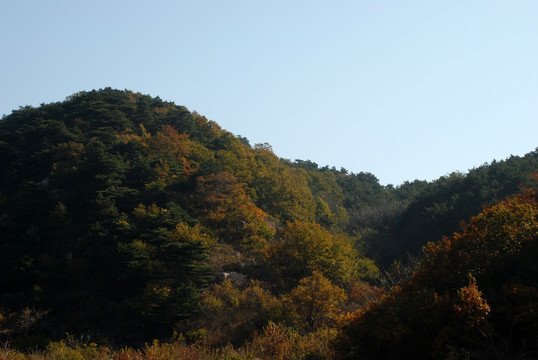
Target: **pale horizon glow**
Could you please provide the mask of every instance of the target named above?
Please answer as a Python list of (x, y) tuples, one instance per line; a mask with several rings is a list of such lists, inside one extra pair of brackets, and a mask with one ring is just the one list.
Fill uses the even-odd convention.
[(22, 106), (61, 101), (73, 93), (108, 87), (130, 90), (159, 97), (198, 112), (232, 133), (248, 138), (251, 144), (268, 142), (280, 158), (307, 160), (356, 173), (371, 172), (384, 184), (398, 185), (407, 180), (433, 180), (454, 171), (465, 172), (484, 163), (534, 151), (537, 146), (538, 122), (538, 1), (417, 1), (378, 0), (342, 1), (307, 0), (153, 1), (16, 1), (0, 1), (0, 43), (2, 48), (0, 80), (0, 116)]

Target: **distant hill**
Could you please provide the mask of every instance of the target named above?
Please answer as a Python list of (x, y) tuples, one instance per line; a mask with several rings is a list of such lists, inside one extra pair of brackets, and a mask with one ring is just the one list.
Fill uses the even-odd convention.
[(475, 214), (479, 213), (484, 206), (490, 206), (503, 200), (536, 183), (532, 175), (538, 172), (538, 151), (534, 150), (522, 157), (514, 156), (502, 161), (496, 161), (471, 170), (467, 174), (455, 173), (440, 178), (428, 184), (424, 188), (409, 205), (406, 209), (390, 220), (372, 240), (371, 254), (384, 266), (388, 266), (392, 260), (405, 258), (406, 251), (415, 256), (420, 256), (422, 247), (429, 241), (439, 241), (443, 235), (449, 235), (458, 230), (461, 222), (466, 222)]

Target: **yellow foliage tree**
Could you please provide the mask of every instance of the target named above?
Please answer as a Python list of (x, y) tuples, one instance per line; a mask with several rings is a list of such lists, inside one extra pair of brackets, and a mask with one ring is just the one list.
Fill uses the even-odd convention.
[(314, 271), (311, 276), (301, 279), (298, 286), (293, 289), (287, 298), (297, 315), (298, 321), (297, 325), (307, 331), (314, 331), (323, 326), (331, 326), (342, 310), (342, 304), (346, 301), (347, 297), (344, 289), (332, 284), (330, 280), (324, 277), (322, 273), (318, 271)]
[[(342, 234), (333, 234), (326, 230), (316, 223), (294, 222), (286, 224), (279, 234), (279, 240), (272, 244), (266, 252), (267, 271), (274, 283), (283, 291), (290, 290), (297, 285), (301, 279), (312, 275), (313, 271), (318, 271), (335, 283), (341, 284), (358, 275), (357, 267), (359, 255), (353, 246), (352, 239)], [(370, 264), (374, 269), (376, 265)]]

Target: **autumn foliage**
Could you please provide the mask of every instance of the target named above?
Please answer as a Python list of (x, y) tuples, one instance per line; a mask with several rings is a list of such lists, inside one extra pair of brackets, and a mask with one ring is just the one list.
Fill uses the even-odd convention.
[(438, 243), (429, 243), (425, 249), (426, 255), (409, 281), (394, 289), (385, 298), (366, 309), (358, 312), (347, 319), (337, 345), (343, 358), (369, 357), (392, 358), (489, 358), (494, 356), (510, 357), (525, 354), (538, 354), (538, 332), (536, 310), (538, 287), (538, 275), (535, 260), (538, 255), (538, 201), (534, 190), (528, 190), (514, 198), (488, 208), (473, 218), (462, 230)]
[[(454, 173), (430, 182), (416, 180), (399, 185), (381, 185), (373, 174), (319, 166), (310, 160), (279, 159), (267, 143), (251, 145), (247, 139), (224, 130), (216, 122), (176, 104), (142, 94), (108, 88), (74, 94), (61, 102), (21, 108), (0, 119), (0, 343), (7, 344), (0, 352), (0, 359), (325, 359), (370, 358), (478, 358), (536, 355), (538, 277), (536, 235), (536, 196), (532, 189), (514, 197), (523, 187), (536, 188), (538, 151), (471, 169), (468, 174)], [(478, 214), (456, 233), (459, 222)]]

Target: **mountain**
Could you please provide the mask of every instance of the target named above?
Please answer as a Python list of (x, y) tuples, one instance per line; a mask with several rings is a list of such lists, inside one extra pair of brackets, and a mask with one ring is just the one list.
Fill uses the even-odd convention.
[(216, 123), (184, 107), (143, 94), (107, 88), (70, 95), (65, 101), (18, 109), (0, 119), (0, 264), (0, 339), (22, 347), (35, 347), (62, 338), (66, 334), (89, 334), (99, 342), (138, 345), (156, 338), (167, 340), (174, 336), (217, 346), (228, 343), (243, 344), (254, 333), (276, 323), (309, 335), (332, 327), (344, 312), (353, 312), (380, 296), (383, 271), (409, 254), (420, 256), (421, 247), (457, 230), (459, 223), (478, 213), (483, 205), (492, 205), (534, 183), (530, 175), (538, 171), (537, 152), (492, 163), (462, 174), (456, 173), (433, 182), (413, 181), (396, 187), (380, 185), (375, 175), (319, 166), (311, 161), (279, 159), (268, 144), (250, 144), (247, 139), (224, 130)]
[[(343, 193), (337, 182), (338, 176), (348, 176), (333, 171), (315, 172), (280, 161), (266, 144), (250, 146), (247, 140), (223, 130), (214, 122), (175, 104), (134, 92), (105, 89), (74, 94), (62, 102), (17, 110), (0, 121), (0, 162), (3, 170), (0, 182), (1, 229), (0, 258), (4, 270), (0, 276), (2, 314), (15, 319), (28, 310), (34, 332), (56, 337), (68, 332), (91, 332), (125, 344), (170, 336), (175, 325), (198, 312), (201, 292), (215, 282), (215, 276), (249, 261), (258, 263), (250, 277), (273, 282), (272, 290), (279, 293), (289, 290), (315, 271), (320, 271), (335, 283), (343, 285), (353, 276), (375, 278), (376, 266), (354, 250), (354, 239), (345, 233), (347, 218)], [(323, 248), (314, 248), (307, 242), (300, 260), (285, 250), (285, 241), (277, 243), (276, 238), (295, 238), (304, 231)], [(277, 255), (283, 276), (275, 278), (263, 268), (276, 262)]]

